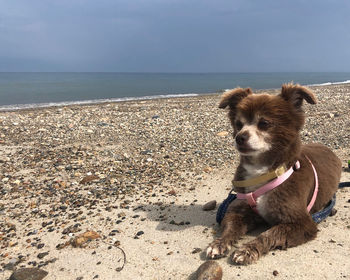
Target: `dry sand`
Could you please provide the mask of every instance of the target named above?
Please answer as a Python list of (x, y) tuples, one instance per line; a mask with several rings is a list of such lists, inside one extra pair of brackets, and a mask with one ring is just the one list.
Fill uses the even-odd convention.
[[(43, 109), (0, 113), (0, 269), (0, 279), (8, 279), (14, 269), (25, 267), (39, 267), (48, 272), (47, 279), (190, 279), (198, 267), (206, 260), (205, 251), (219, 229), (215, 221), (216, 210), (203, 211), (202, 206), (207, 202), (215, 199), (220, 203), (227, 195), (238, 158), (234, 148), (226, 113), (217, 109), (218, 95), (197, 97)], [(349, 189), (338, 190), (336, 206), (337, 214), (320, 223), (318, 237), (314, 240), (301, 246), (284, 251), (276, 250), (263, 257), (255, 264), (247, 266), (238, 266), (231, 263), (228, 258), (217, 260), (223, 269), (223, 279), (350, 279), (350, 250)], [(315, 106), (305, 105), (308, 116), (306, 125), (301, 134), (304, 142), (321, 142), (333, 149), (343, 162), (342, 181), (350, 181), (350, 172), (346, 167), (350, 154), (350, 85), (314, 87), (320, 103)], [(69, 245), (61, 249), (56, 248), (78, 235), (88, 230), (97, 232), (102, 238), (88, 242), (84, 248), (75, 248)], [(251, 239), (265, 229), (260, 229), (239, 240), (238, 246)], [(124, 259), (123, 251), (126, 257), (126, 263), (120, 272)]]

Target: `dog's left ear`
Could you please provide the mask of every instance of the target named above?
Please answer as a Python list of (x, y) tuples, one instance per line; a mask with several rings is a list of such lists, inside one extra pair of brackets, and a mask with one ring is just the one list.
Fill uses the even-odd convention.
[(282, 90), (280, 96), (287, 101), (293, 103), (294, 107), (299, 108), (302, 106), (303, 100), (305, 100), (309, 103), (312, 104), (316, 104), (316, 98), (312, 91), (298, 84), (294, 84), (291, 83), (282, 85)]
[(233, 110), (241, 100), (248, 96), (252, 94), (252, 90), (249, 88), (244, 89), (242, 88), (236, 88), (232, 90), (224, 93), (219, 104), (219, 108), (223, 109), (227, 107), (228, 106)]

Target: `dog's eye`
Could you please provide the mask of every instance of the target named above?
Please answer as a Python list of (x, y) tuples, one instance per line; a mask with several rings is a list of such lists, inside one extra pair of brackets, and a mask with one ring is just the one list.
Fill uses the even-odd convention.
[(241, 130), (243, 127), (243, 125), (241, 121), (237, 120), (235, 123), (237, 130)]
[(258, 129), (262, 130), (266, 130), (271, 126), (270, 122), (264, 119), (260, 119), (262, 120), (259, 120), (258, 125)]

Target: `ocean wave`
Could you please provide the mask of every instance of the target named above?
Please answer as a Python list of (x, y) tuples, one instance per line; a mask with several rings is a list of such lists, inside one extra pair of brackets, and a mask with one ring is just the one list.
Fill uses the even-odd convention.
[(0, 106), (0, 111), (13, 111), (25, 109), (47, 108), (52, 107), (60, 107), (74, 105), (90, 105), (103, 103), (131, 101), (140, 100), (164, 99), (167, 98), (190, 97), (199, 96), (201, 94), (192, 93), (187, 94), (171, 94), (157, 95), (137, 97), (110, 98), (108, 99), (95, 99), (91, 100), (73, 101), (54, 102), (42, 103), (20, 104), (6, 105)]
[(347, 81), (335, 82), (328, 82), (317, 84), (310, 84), (307, 86), (325, 86), (332, 85), (345, 84), (349, 84), (350, 82), (350, 80), (345, 80)]

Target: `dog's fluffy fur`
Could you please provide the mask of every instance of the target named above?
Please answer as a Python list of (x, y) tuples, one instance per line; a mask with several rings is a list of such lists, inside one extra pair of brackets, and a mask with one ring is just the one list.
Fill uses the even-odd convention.
[[(224, 108), (229, 107), (229, 118), (234, 129), (233, 135), (236, 143), (236, 147), (240, 153), (240, 163), (236, 171), (234, 180), (244, 180), (255, 177), (284, 164), (289, 168), (299, 159), (301, 168), (293, 173), (289, 179), (273, 190), (266, 193), (257, 199), (257, 207), (259, 215), (252, 210), (245, 200), (235, 200), (230, 204), (227, 212), (221, 224), (222, 230), (221, 237), (210, 244), (207, 250), (207, 257), (212, 258), (221, 257), (228, 253), (235, 242), (243, 235), (257, 226), (261, 223), (268, 223), (271, 227), (256, 238), (233, 252), (232, 257), (233, 262), (239, 264), (248, 264), (257, 261), (259, 257), (274, 249), (292, 247), (302, 244), (316, 237), (317, 227), (310, 214), (314, 213), (322, 209), (332, 198), (338, 187), (341, 173), (341, 163), (334, 153), (324, 146), (319, 144), (312, 144), (302, 145), (299, 132), (303, 126), (305, 117), (302, 108), (303, 100), (311, 104), (316, 104), (316, 99), (313, 93), (308, 89), (299, 85), (285, 84), (279, 95), (253, 94), (251, 89), (238, 88), (223, 94), (219, 107)], [(319, 182), (319, 189), (316, 201), (310, 212), (307, 211), (307, 206), (314, 192), (315, 180), (312, 168), (305, 155), (311, 160), (317, 170)], [(249, 188), (235, 188), (239, 192), (252, 192), (260, 186), (254, 186)]]

